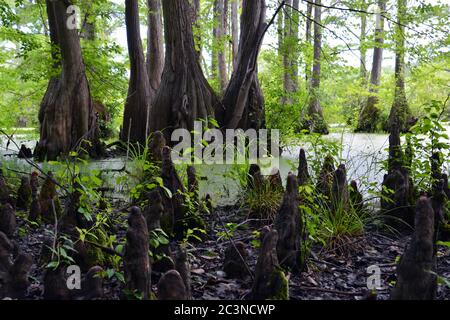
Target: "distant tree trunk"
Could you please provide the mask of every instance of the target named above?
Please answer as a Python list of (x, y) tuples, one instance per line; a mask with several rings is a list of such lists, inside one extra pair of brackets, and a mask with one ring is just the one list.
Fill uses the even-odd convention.
[(389, 126), (396, 125), (400, 126), (400, 131), (404, 132), (408, 131), (412, 123), (410, 121), (411, 119), (409, 106), (406, 98), (405, 85), (405, 39), (406, 35), (404, 31), (404, 27), (406, 23), (405, 18), (406, 14), (407, 0), (397, 0), (397, 23), (395, 27), (395, 41), (396, 45), (395, 52), (395, 88), (394, 101), (392, 105), (386, 130), (389, 130)]
[(85, 67), (82, 56), (78, 30), (68, 28), (66, 24), (72, 14), (65, 13), (71, 2), (62, 0), (54, 1), (46, 0), (51, 42), (54, 48), (59, 48), (60, 56), (60, 62), (58, 62), (58, 51), (52, 48), (52, 55), (56, 65), (61, 66), (61, 72), (59, 76), (50, 79), (47, 89), (40, 107), (39, 117), (40, 123), (40, 139), (35, 155), (41, 160), (55, 160), (58, 156), (63, 155), (83, 144), (83, 140), (93, 142), (93, 147), (90, 151), (94, 154), (96, 145), (98, 147), (96, 118), (93, 109), (93, 105), (89, 87), (85, 72)]
[(278, 58), (279, 56), (281, 63), (283, 60), (283, 48), (284, 28), (284, 16), (283, 11), (280, 11), (277, 18), (277, 26), (278, 46), (277, 48), (278, 52)]
[(150, 100), (151, 96), (149, 80), (142, 45), (140, 33), (139, 13), (138, 0), (125, 0), (125, 16), (127, 35), (128, 50), (130, 62), (130, 74), (128, 92), (125, 104), (124, 115), (121, 137), (122, 141), (145, 143), (147, 138), (150, 109)]
[(297, 49), (299, 26), (298, 16), (299, 0), (287, 0), (285, 10), (286, 13), (284, 21), (285, 21), (284, 26), (285, 30), (284, 37), (283, 60), (284, 68), (284, 89), (285, 95), (284, 104), (292, 105), (294, 102), (293, 96), (298, 90), (298, 77), (297, 54)]
[(226, 0), (214, 0), (214, 25), (213, 32), (214, 40), (212, 62), (212, 69), (213, 77), (219, 81), (220, 90), (222, 93), (226, 89), (227, 81), (227, 71), (225, 57), (226, 14), (226, 10), (225, 6)]
[[(197, 26), (198, 18), (200, 14), (200, 0), (191, 0), (187, 2), (189, 2), (190, 18), (192, 25), (194, 31)], [(201, 56), (201, 49), (202, 51), (201, 44), (201, 38), (199, 34), (196, 35), (194, 32), (194, 45), (197, 55), (197, 57), (200, 62)]]
[[(312, 11), (313, 7), (312, 3), (308, 2), (307, 4), (306, 21), (305, 40), (308, 47), (308, 49), (311, 44), (311, 36), (312, 16)], [(309, 57), (308, 56), (305, 60), (305, 80), (307, 84), (311, 75), (311, 66)]]
[[(363, 85), (366, 85), (367, 81), (366, 57), (367, 50), (365, 44), (366, 36), (367, 22), (367, 18), (366, 13), (362, 12), (360, 14), (360, 44), (359, 48), (360, 54), (360, 75), (361, 81)], [(367, 9), (367, 5), (365, 0), (363, 0), (361, 5), (361, 9), (362, 11), (366, 11)]]
[(92, 12), (87, 12), (89, 13), (86, 13), (83, 20), (82, 31), (81, 37), (88, 40), (95, 40), (96, 28), (95, 23), (95, 19), (94, 21), (90, 20), (92, 19), (94, 15)]
[(291, 46), (292, 20), (292, 0), (286, 0), (285, 5), (283, 10), (284, 16), (283, 14), (284, 21), (283, 26), (281, 48), (283, 67), (283, 93), (282, 104), (292, 104), (292, 99), (288, 99), (291, 92), (291, 78), (290, 61), (290, 57), (292, 46)]
[(216, 118), (222, 126), (233, 129), (238, 128), (246, 129), (251, 128), (258, 129), (265, 126), (264, 117), (264, 99), (258, 82), (256, 62), (262, 41), (260, 41), (264, 33), (266, 24), (265, 19), (265, 15), (266, 9), (265, 0), (243, 0), (241, 19), (241, 30), (237, 64), (237, 68), (233, 73), (224, 95), (223, 103), (223, 107), (216, 108)]
[(378, 99), (378, 88), (380, 83), (382, 60), (384, 37), (384, 21), (383, 14), (386, 9), (386, 0), (378, 0), (378, 12), (376, 16), (375, 43), (372, 66), (369, 91), (370, 91), (370, 95), (365, 106), (362, 109), (360, 113), (356, 130), (358, 132), (373, 132), (376, 130), (379, 118)]
[(147, 70), (149, 79), (151, 100), (153, 100), (159, 87), (164, 66), (164, 45), (162, 21), (161, 0), (148, 0), (148, 8), (149, 12), (148, 15), (147, 50)]
[(302, 119), (302, 128), (310, 131), (316, 133), (328, 134), (328, 129), (325, 123), (319, 97), (321, 70), (321, 44), (322, 38), (321, 15), (321, 0), (315, 0), (314, 11), (314, 56), (312, 76), (310, 83), (310, 95), (308, 108), (308, 112), (306, 119)]
[(194, 47), (194, 41), (191, 12), (189, 2), (184, 0), (163, 0), (163, 9), (166, 50), (164, 69), (161, 84), (151, 109), (150, 126), (150, 132), (163, 131), (168, 141), (173, 130), (177, 128), (185, 128), (189, 130), (193, 130), (194, 121), (200, 118), (205, 119), (214, 114), (214, 110), (220, 103), (213, 90), (205, 78), (200, 65), (197, 52)]
[(192, 0), (188, 2), (190, 3), (190, 5), (191, 17), (191, 21), (193, 25), (196, 23), (200, 13), (200, 0)]
[(236, 70), (237, 66), (238, 47), (239, 43), (239, 31), (238, 16), (239, 6), (240, 0), (231, 0), (231, 17), (232, 39), (232, 49), (233, 67), (233, 71)]

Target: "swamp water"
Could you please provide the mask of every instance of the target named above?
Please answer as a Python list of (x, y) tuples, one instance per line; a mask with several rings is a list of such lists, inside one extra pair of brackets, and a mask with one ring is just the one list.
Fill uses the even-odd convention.
[[(324, 139), (342, 144), (339, 154), (342, 163), (346, 165), (348, 172), (348, 180), (356, 180), (361, 187), (361, 192), (366, 193), (369, 183), (381, 184), (384, 174), (381, 163), (387, 157), (388, 139), (388, 134), (372, 134), (345, 132), (328, 134)], [(212, 196), (213, 202), (218, 205), (224, 205), (233, 204), (239, 197), (241, 192), (240, 183), (237, 178), (238, 165), (201, 165), (196, 167), (199, 175), (200, 194), (204, 195), (208, 193)], [(125, 156), (100, 160), (93, 160), (84, 165), (80, 165), (81, 173), (97, 172), (102, 171), (101, 177), (106, 187), (112, 188), (114, 197), (125, 200), (129, 194), (129, 187), (123, 183), (126, 173), (120, 169), (126, 167), (128, 171), (135, 172), (132, 167), (137, 164), (126, 160)], [(300, 148), (305, 148), (308, 159), (315, 157), (313, 147), (309, 144), (300, 143), (283, 148), (279, 164), (280, 173), (284, 181), (290, 171), (296, 173), (298, 162), (298, 156)], [(16, 158), (17, 148), (12, 142), (6, 149), (7, 139), (2, 137), (0, 141), (0, 160), (5, 168), (9, 168), (20, 171), (31, 172), (30, 166), (25, 160)], [(14, 137), (17, 144), (24, 144), (28, 147), (34, 148), (36, 141), (30, 135), (22, 134)], [(42, 169), (56, 171), (55, 165), (46, 164), (39, 164)], [(270, 174), (272, 167), (262, 168), (263, 174)], [(180, 170), (180, 174), (184, 179), (185, 173)], [(310, 171), (313, 161), (309, 161)], [(131, 185), (134, 178), (131, 177)]]

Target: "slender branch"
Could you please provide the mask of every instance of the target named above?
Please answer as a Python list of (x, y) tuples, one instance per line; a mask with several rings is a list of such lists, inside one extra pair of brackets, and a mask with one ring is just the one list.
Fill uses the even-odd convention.
[[(274, 22), (278, 14), (284, 6), (285, 5), (285, 1), (283, 0), (279, 5), (276, 10), (271, 19), (266, 25), (259, 38), (257, 43), (257, 47), (258, 49), (261, 45), (265, 35), (267, 32), (269, 28)], [(251, 67), (249, 71), (252, 72), (256, 69), (257, 55), (256, 53), (253, 58), (253, 61)]]
[(218, 210), (214, 210), (219, 221), (224, 230), (227, 235), (228, 240), (230, 241), (235, 250), (238, 254), (251, 278), (254, 280), (254, 278), (253, 274), (245, 260), (238, 249), (237, 248), (234, 241), (228, 231), (221, 217), (218, 212)]

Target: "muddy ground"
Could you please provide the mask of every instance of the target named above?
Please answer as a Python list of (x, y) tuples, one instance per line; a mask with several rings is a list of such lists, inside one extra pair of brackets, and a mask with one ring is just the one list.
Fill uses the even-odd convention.
[[(381, 271), (381, 287), (377, 292), (376, 298), (383, 300), (388, 299), (390, 290), (396, 279), (395, 265), (409, 241), (409, 236), (395, 236), (369, 226), (364, 235), (348, 239), (345, 248), (326, 249), (321, 246), (313, 246), (309, 256), (306, 270), (300, 275), (288, 274), (291, 300), (356, 300), (374, 298), (367, 288), (367, 267), (377, 265)], [(228, 279), (223, 270), (224, 251), (230, 244), (220, 220), (225, 223), (231, 222), (242, 223), (245, 219), (238, 208), (215, 208), (221, 219), (215, 214), (207, 218), (209, 226), (208, 239), (188, 246), (191, 266), (192, 292), (194, 299), (244, 299), (251, 288), (252, 282), (250, 276), (243, 280)], [(42, 299), (44, 266), (39, 261), (45, 229), (51, 229), (52, 225), (30, 228), (23, 221), (19, 221), (19, 227), (14, 239), (23, 251), (32, 254), (34, 263), (30, 273), (31, 285), (26, 299)], [(254, 231), (262, 227), (249, 224), (244, 224), (233, 233), (233, 241), (243, 241), (249, 253), (246, 263), (250, 270), (254, 270), (258, 253), (255, 243)], [(441, 246), (438, 255), (438, 275), (450, 278), (450, 249)], [(105, 299), (118, 299), (122, 297), (123, 283), (114, 278), (105, 281)], [(438, 285), (438, 299), (450, 299), (450, 289), (444, 285)], [(123, 226), (116, 230), (119, 242), (124, 239), (125, 230)], [(152, 278), (154, 293), (160, 275), (154, 272)], [(118, 219), (126, 219), (126, 213), (118, 214)], [(242, 268), (246, 267), (242, 262)]]

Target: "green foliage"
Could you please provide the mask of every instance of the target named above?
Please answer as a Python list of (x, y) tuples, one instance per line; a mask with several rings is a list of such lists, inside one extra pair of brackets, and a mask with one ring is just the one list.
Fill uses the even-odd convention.
[(70, 265), (75, 263), (71, 255), (75, 252), (73, 240), (65, 235), (61, 234), (56, 235), (51, 231), (47, 232), (55, 239), (52, 246), (48, 246), (47, 248), (51, 253), (50, 260), (46, 266), (46, 268), (50, 268), (57, 269), (61, 265)]
[(157, 262), (162, 260), (165, 258), (169, 258), (170, 260), (170, 257), (168, 257), (162, 252), (157, 249), (161, 247), (161, 246), (165, 246), (169, 244), (169, 236), (161, 229), (154, 229), (156, 230), (151, 230), (149, 236), (149, 241), (150, 249), (149, 254), (153, 262)]
[(240, 226), (236, 223), (229, 222), (224, 224), (225, 228), (225, 230), (217, 232), (217, 234), (218, 240), (219, 240), (223, 239), (228, 240), (234, 237), (235, 233), (239, 227)]
[(420, 190), (430, 190), (435, 181), (433, 181), (432, 162), (431, 156), (436, 153), (440, 162), (438, 165), (440, 170), (442, 163), (448, 168), (448, 161), (444, 163), (450, 154), (449, 138), (446, 127), (447, 121), (443, 119), (446, 111), (446, 102), (432, 100), (423, 107), (425, 114), (405, 137), (408, 144), (408, 151), (410, 155), (411, 166), (410, 171), (415, 185)]

